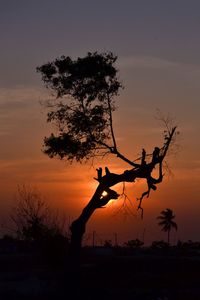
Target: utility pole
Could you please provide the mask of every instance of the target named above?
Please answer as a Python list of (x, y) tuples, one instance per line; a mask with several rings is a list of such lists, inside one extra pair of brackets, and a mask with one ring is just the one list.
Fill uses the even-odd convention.
[(92, 238), (92, 243), (93, 247), (95, 247), (95, 243), (96, 231), (93, 231)]
[(144, 244), (145, 238), (146, 228), (144, 228), (142, 237), (142, 241)]
[(70, 232), (71, 220), (71, 216), (69, 215), (67, 219), (67, 224), (68, 222), (67, 227), (67, 236), (70, 236)]
[(117, 246), (118, 246), (118, 237), (117, 233), (114, 233), (114, 245)]

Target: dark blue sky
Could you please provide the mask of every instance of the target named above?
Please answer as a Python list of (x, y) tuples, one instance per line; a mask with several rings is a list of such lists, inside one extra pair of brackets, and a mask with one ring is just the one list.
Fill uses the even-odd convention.
[(200, 64), (199, 54), (200, 50), (200, 37), (199, 33), (200, 23), (200, 1), (179, 0), (163, 1), (156, 0), (120, 1), (87, 1), (65, 1), (60, 0), (26, 1), (20, 0), (16, 1), (2, 0), (0, 14), (1, 58), (1, 86), (5, 84), (24, 84), (25, 81), (30, 84), (36, 79), (34, 72), (35, 66), (65, 53), (74, 56), (83, 55), (88, 51), (96, 50), (101, 51), (109, 50), (114, 52), (120, 57), (138, 55), (155, 57), (175, 62), (191, 64)]

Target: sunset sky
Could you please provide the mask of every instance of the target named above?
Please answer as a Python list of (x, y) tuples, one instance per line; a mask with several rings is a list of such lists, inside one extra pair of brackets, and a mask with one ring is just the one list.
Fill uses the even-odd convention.
[[(150, 198), (143, 200), (144, 217), (142, 221), (136, 210), (137, 206), (136, 199), (146, 187), (142, 181), (127, 185), (127, 192), (133, 204), (132, 215), (126, 216), (122, 213), (117, 213), (122, 205), (122, 200), (110, 203), (107, 208), (98, 210), (89, 222), (86, 237), (90, 238), (92, 231), (96, 231), (99, 239), (113, 239), (116, 232), (120, 242), (145, 236), (145, 243), (155, 240), (166, 239), (166, 235), (158, 227), (156, 218), (163, 209), (170, 208), (175, 212), (179, 232), (172, 234), (172, 240), (200, 240), (200, 118), (200, 2), (196, 0), (171, 0), (167, 1), (153, 0), (103, 0), (99, 1), (91, 0), (59, 0), (55, 1), (51, 0), (0, 0), (0, 13), (1, 52), (0, 61), (0, 182), (0, 213), (1, 223), (5, 222), (14, 201), (18, 184), (30, 184), (37, 187), (51, 206), (65, 212), (70, 219), (76, 218), (95, 190), (96, 167), (107, 165), (114, 172), (122, 172), (130, 167), (109, 156), (104, 161), (98, 160), (92, 164), (70, 164), (49, 158), (42, 153), (43, 137), (54, 131), (51, 125), (46, 123), (46, 110), (40, 103), (51, 95), (45, 88), (35, 68), (62, 55), (70, 56), (74, 59), (86, 55), (88, 51), (96, 51), (100, 52), (111, 51), (118, 56), (116, 66), (119, 71), (119, 76), (125, 88), (116, 100), (118, 109), (114, 115), (115, 134), (121, 151), (133, 160), (139, 156), (143, 147), (150, 153), (155, 146), (162, 146), (163, 126), (155, 119), (157, 108), (165, 115), (170, 114), (180, 133), (177, 142), (180, 150), (167, 158), (172, 175), (165, 174), (164, 182), (158, 186), (158, 190), (151, 193)], [(119, 192), (123, 186), (118, 186)]]

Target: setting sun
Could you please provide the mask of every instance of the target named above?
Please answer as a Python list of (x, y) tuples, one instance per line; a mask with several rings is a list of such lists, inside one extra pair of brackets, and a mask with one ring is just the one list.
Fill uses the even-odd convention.
[(108, 195), (108, 194), (105, 190), (102, 194), (102, 197), (104, 197)]

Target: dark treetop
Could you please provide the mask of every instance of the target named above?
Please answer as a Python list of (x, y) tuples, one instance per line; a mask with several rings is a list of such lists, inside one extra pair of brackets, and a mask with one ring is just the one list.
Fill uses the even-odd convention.
[[(80, 161), (85, 158), (89, 158), (96, 155), (99, 155), (106, 151), (111, 151), (116, 147), (112, 125), (112, 112), (115, 109), (113, 97), (117, 95), (119, 90), (122, 86), (117, 77), (117, 70), (113, 65), (118, 58), (111, 53), (106, 53), (100, 54), (96, 53), (90, 53), (85, 57), (73, 61), (70, 57), (63, 56), (50, 63), (44, 64), (36, 70), (42, 74), (42, 78), (46, 86), (52, 90), (56, 95), (57, 100), (51, 105), (52, 109), (48, 114), (48, 122), (53, 122), (57, 125), (58, 133), (56, 136), (53, 134), (44, 140), (45, 147), (44, 152), (51, 157), (57, 156), (61, 158), (65, 157), (70, 160), (75, 160)], [(110, 140), (113, 138), (113, 146)]]

